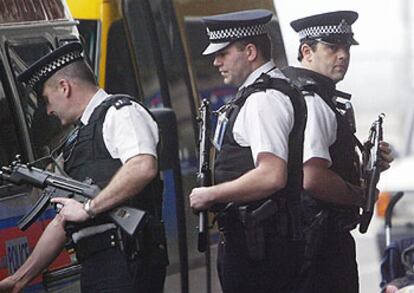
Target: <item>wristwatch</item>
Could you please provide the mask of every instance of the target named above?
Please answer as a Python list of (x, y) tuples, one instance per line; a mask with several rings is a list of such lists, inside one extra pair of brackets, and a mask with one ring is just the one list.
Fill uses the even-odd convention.
[(84, 211), (88, 214), (90, 218), (94, 218), (96, 215), (97, 214), (93, 212), (90, 205), (92, 200), (90, 199), (88, 199), (83, 205), (83, 207)]

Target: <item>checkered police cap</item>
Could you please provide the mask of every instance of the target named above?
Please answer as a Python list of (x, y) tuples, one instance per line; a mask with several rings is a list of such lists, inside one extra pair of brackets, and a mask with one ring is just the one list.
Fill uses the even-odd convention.
[(298, 33), (301, 41), (306, 39), (321, 40), (330, 43), (346, 43), (352, 45), (358, 45), (358, 42), (353, 38), (353, 34), (351, 26), (356, 20), (358, 18), (358, 14), (353, 11), (335, 11), (311, 16), (293, 21), (291, 23), (292, 28)]
[(83, 48), (81, 44), (77, 42), (72, 42), (62, 46), (51, 52), (34, 63), (18, 76), (19, 81), (23, 82), (29, 87), (33, 89), (37, 94), (41, 94), (41, 91), (44, 83), (55, 73), (59, 70), (68, 65), (74, 62), (79, 60), (83, 60)]
[(203, 53), (203, 55), (209, 55), (217, 52), (223, 49), (235, 41), (251, 37), (267, 34), (267, 23), (272, 19), (272, 12), (264, 9), (258, 9), (254, 10), (249, 10), (237, 12), (215, 15), (203, 18), (203, 21), (206, 28), (210, 43)]

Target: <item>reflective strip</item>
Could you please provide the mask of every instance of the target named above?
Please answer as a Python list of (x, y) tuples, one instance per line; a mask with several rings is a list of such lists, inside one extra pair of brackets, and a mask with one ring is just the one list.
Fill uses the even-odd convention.
[(87, 227), (76, 232), (72, 234), (72, 240), (76, 243), (80, 240), (84, 238), (92, 236), (109, 230), (112, 229), (116, 228), (116, 225), (112, 223), (108, 223), (106, 224), (99, 225), (97, 226), (93, 226)]

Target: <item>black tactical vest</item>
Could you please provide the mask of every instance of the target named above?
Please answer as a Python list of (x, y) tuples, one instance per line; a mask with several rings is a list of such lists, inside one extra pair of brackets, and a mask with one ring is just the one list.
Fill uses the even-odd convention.
[[(303, 176), (303, 143), (304, 129), (306, 121), (306, 106), (303, 97), (299, 91), (285, 80), (278, 78), (271, 78), (268, 74), (263, 74), (254, 83), (246, 88), (238, 94), (235, 100), (228, 104), (226, 111), (226, 117), (229, 119), (227, 124), (221, 149), (216, 157), (214, 171), (214, 179), (216, 184), (233, 180), (241, 176), (250, 170), (255, 168), (250, 147), (244, 147), (239, 145), (235, 140), (233, 136), (233, 127), (240, 110), (251, 94), (268, 89), (274, 89), (283, 93), (289, 97), (292, 103), (294, 110), (294, 127), (289, 135), (288, 174), (287, 186), (268, 197), (278, 201), (283, 201), (287, 210), (289, 222), (289, 233), (295, 235), (299, 226), (300, 216), (300, 195), (302, 190)], [(255, 209), (267, 199), (247, 203), (248, 209)], [(216, 206), (215, 209), (221, 209)]]
[[(89, 178), (102, 189), (108, 184), (110, 180), (116, 172), (122, 165), (120, 159), (113, 159), (106, 148), (103, 137), (103, 123), (108, 109), (113, 106), (118, 109), (132, 104), (131, 98), (123, 95), (116, 95), (108, 98), (94, 110), (89, 120), (87, 125), (82, 125), (72, 134), (63, 150), (63, 156), (65, 160), (64, 167), (65, 172), (74, 179), (82, 181)], [(134, 207), (147, 211), (156, 218), (161, 218), (162, 190), (162, 183), (158, 174), (156, 178), (141, 191), (140, 193), (129, 200), (128, 205)], [(85, 223), (78, 227), (78, 229), (111, 221), (104, 212), (92, 220)]]
[[(314, 93), (318, 94), (331, 109), (336, 114), (337, 126), (336, 140), (332, 146), (330, 146), (329, 151), (332, 161), (331, 170), (337, 174), (343, 179), (348, 182), (358, 186), (360, 185), (360, 163), (358, 153), (356, 152), (357, 142), (349, 123), (338, 111), (332, 99), (338, 93), (335, 89), (335, 84), (331, 79), (312, 71), (300, 68), (288, 67), (281, 70), (285, 75), (291, 79), (294, 84), (302, 90), (312, 95)], [(328, 204), (320, 202), (321, 205), (326, 205), (341, 217), (343, 221), (348, 223), (357, 222), (359, 211), (360, 208), (340, 205)], [(340, 213), (341, 210), (350, 212), (348, 213)]]

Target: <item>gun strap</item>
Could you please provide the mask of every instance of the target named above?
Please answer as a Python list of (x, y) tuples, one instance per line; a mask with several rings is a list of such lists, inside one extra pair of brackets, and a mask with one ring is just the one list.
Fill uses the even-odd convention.
[(364, 147), (363, 145), (352, 131), (349, 125), (345, 120), (341, 113), (336, 109), (334, 109), (334, 111), (337, 117), (339, 118), (336, 120), (346, 126), (343, 128), (352, 136), (355, 142), (357, 147), (359, 148), (361, 152), (364, 152)]

